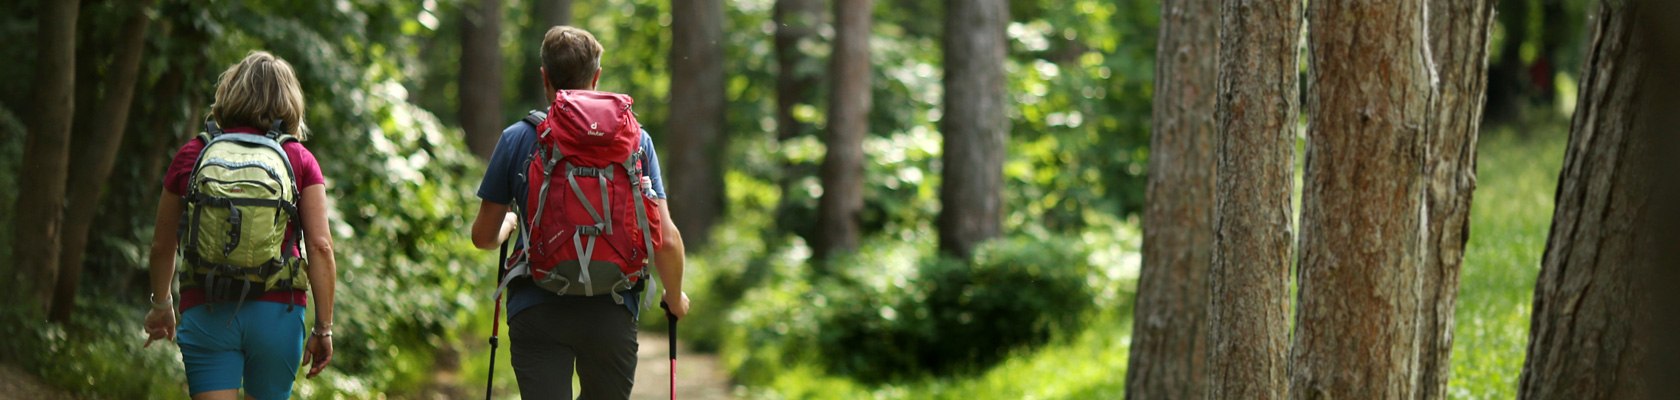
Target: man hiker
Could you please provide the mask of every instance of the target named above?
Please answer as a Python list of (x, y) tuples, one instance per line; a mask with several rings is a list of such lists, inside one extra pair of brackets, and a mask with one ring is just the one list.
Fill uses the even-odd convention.
[[(546, 118), (529, 118), (506, 127), (494, 151), (478, 192), (482, 204), (472, 227), (472, 241), (479, 249), (492, 249), (513, 234), (515, 268), (506, 282), (510, 353), (520, 391), (526, 399), (570, 399), (575, 364), (583, 399), (628, 399), (637, 362), (637, 323), (643, 291), (652, 289), (645, 269), (656, 269), (669, 311), (679, 319), (687, 314), (689, 301), (682, 289), (684, 259), (682, 240), (667, 211), (662, 179), (651, 138), (635, 123), (628, 96), (594, 91), (600, 76), (601, 45), (588, 31), (560, 25), (547, 31), (542, 41), (540, 74), (552, 105)], [(606, 165), (586, 166), (596, 151), (611, 153), (613, 148), (627, 155)]]

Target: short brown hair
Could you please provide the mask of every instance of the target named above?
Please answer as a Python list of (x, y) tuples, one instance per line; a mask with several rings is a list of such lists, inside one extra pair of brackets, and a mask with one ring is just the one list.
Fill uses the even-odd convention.
[(306, 139), (307, 129), (303, 122), (305, 101), (297, 78), (291, 66), (284, 60), (265, 51), (252, 51), (243, 60), (224, 71), (219, 78), (211, 108), (211, 115), (221, 127), (248, 127), (266, 130), (277, 120), (283, 120), (285, 132), (302, 140)]
[(586, 89), (591, 84), (596, 72), (599, 68), (599, 63), (603, 48), (593, 35), (581, 29), (569, 26), (555, 26), (547, 31), (542, 42), (541, 55), (542, 65), (546, 72), (549, 84), (556, 90), (575, 89)]

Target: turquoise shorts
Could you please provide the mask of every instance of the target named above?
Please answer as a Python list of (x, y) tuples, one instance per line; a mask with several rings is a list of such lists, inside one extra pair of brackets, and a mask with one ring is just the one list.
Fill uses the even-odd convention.
[(246, 301), (241, 304), (219, 303), (195, 306), (183, 312), (177, 337), (186, 371), (190, 393), (194, 395), (205, 392), (242, 388), (241, 381), (246, 395), (260, 400), (289, 398), (302, 356), (305, 336), (304, 319), (305, 306), (292, 306), (289, 312), (287, 304), (264, 301)]

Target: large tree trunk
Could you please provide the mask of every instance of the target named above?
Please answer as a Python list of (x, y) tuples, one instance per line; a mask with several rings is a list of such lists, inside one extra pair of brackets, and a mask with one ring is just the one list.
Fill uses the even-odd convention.
[[(1552, 226), (1535, 291), (1528, 352), (1522, 375), (1519, 397), (1525, 399), (1607, 399), (1640, 398), (1646, 394), (1640, 384), (1642, 359), (1648, 345), (1634, 336), (1637, 323), (1653, 315), (1639, 307), (1642, 295), (1632, 277), (1648, 259), (1651, 248), (1670, 245), (1656, 242), (1640, 232), (1652, 209), (1666, 206), (1648, 203), (1648, 191), (1660, 172), (1643, 168), (1653, 155), (1646, 141), (1635, 136), (1641, 119), (1649, 117), (1640, 113), (1646, 72), (1641, 63), (1644, 36), (1634, 34), (1637, 1), (1623, 0), (1600, 1), (1579, 87), (1581, 93), (1559, 182)], [(1653, 127), (1671, 135), (1674, 127)], [(1649, 110), (1670, 113), (1674, 110)]]
[(1210, 370), (1210, 399), (1281, 399), (1287, 395), (1288, 315), (1288, 289), (1292, 232), (1293, 153), (1297, 136), (1300, 33), (1303, 25), (1300, 0), (1223, 0), (1219, 19), (1217, 129), (1218, 182), (1214, 218), (1214, 255), (1209, 279), (1210, 359), (1219, 361)]
[(1417, 398), (1444, 399), (1449, 381), (1455, 307), (1464, 247), (1469, 235), (1469, 218), (1476, 181), (1476, 147), (1486, 89), (1488, 46), (1495, 0), (1430, 0), (1428, 15), (1429, 46), (1437, 80), (1424, 147), (1425, 159), (1423, 163), (1426, 228), (1420, 245), (1422, 288), (1418, 322), (1421, 335), (1415, 367), (1419, 377)]
[(530, 16), (532, 22), (522, 38), (524, 59), (524, 67), (519, 72), (521, 86), (516, 90), (523, 95), (518, 98), (524, 99), (527, 106), (544, 110), (553, 100), (552, 93), (545, 93), (542, 77), (539, 68), (542, 67), (540, 47), (546, 33), (551, 27), (567, 25), (571, 23), (573, 12), (572, 0), (529, 0), (530, 8), (536, 13)]
[(1168, 0), (1161, 5), (1161, 26), (1158, 38), (1146, 208), (1144, 216), (1143, 262), (1134, 312), (1133, 338), (1128, 364), (1125, 393), (1129, 399), (1204, 399), (1207, 362), (1207, 276), (1213, 253), (1213, 215), (1215, 183), (1215, 106), (1218, 47), (1207, 44), (1218, 42), (1218, 21), (1207, 16), (1216, 15), (1218, 0)]
[(944, 35), (944, 111), (940, 122), (942, 134), (943, 165), (940, 195), (942, 209), (938, 217), (939, 245), (941, 253), (966, 259), (979, 243), (1001, 235), (1003, 168), (1005, 145), (1010, 125), (1004, 66), (1007, 46), (1005, 27), (1009, 21), (1008, 2), (1001, 0), (946, 0)]
[(863, 158), (862, 142), (869, 130), (868, 117), (871, 106), (871, 62), (869, 41), (871, 35), (873, 0), (846, 0), (833, 2), (836, 19), (836, 37), (830, 70), (831, 83), (825, 156), (821, 171), (823, 194), (819, 200), (817, 229), (812, 251), (819, 261), (833, 255), (850, 253), (858, 247), (859, 217), (863, 207)]
[(1310, 48), (1309, 125), (1298, 277), (1299, 299), (1290, 370), (1290, 394), (1295, 398), (1396, 399), (1422, 397), (1418, 366), (1425, 335), (1421, 320), (1433, 306), (1425, 301), (1424, 256), (1433, 252), (1434, 244), (1427, 241), (1426, 181), (1420, 174), (1428, 163), (1453, 162), (1429, 153), (1432, 85), (1427, 49), (1425, 0), (1358, 1), (1326, 0), (1309, 4)]
[(727, 149), (727, 138), (724, 132), (726, 99), (724, 90), (725, 74), (723, 68), (722, 41), (723, 5), (720, 0), (672, 0), (672, 45), (668, 63), (670, 70), (670, 111), (665, 135), (670, 164), (665, 170), (669, 192), (672, 219), (683, 231), (684, 242), (696, 249), (709, 242), (709, 233), (717, 218), (724, 210), (724, 186), (722, 161)]
[(461, 44), (458, 84), (460, 119), (469, 149), (475, 154), (486, 160), (492, 155), (506, 121), (502, 117), (502, 58), (500, 50), (501, 14), (501, 0), (469, 0), (462, 5)]
[(74, 308), (76, 291), (92, 225), (124, 136), (145, 42), (144, 38), (151, 19), (145, 11), (150, 6), (151, 0), (136, 1), (117, 38), (120, 42), (106, 78), (100, 81), (107, 92), (97, 101), (96, 118), (83, 118), (71, 142), (77, 151), (71, 153), (67, 182), (76, 182), (67, 188), (68, 204), (58, 275), (49, 314), (49, 320), (62, 323), (68, 320)]
[[(1670, 74), (1647, 74), (1639, 86), (1650, 95), (1641, 101), (1643, 108), (1640, 112), (1647, 119), (1640, 122), (1638, 139), (1653, 147), (1651, 154), (1680, 154), (1680, 137), (1674, 136), (1673, 127), (1680, 126), (1680, 115), (1671, 111), (1680, 109), (1680, 78)], [(1640, 340), (1648, 344), (1641, 378), (1650, 385), (1643, 388), (1647, 399), (1654, 399), (1680, 392), (1680, 341), (1672, 340), (1673, 332), (1680, 332), (1680, 319), (1655, 317), (1650, 312), (1636, 332), (1645, 332)], [(1646, 40), (1643, 68), (1653, 71), (1680, 71), (1680, 26), (1670, 22), (1673, 15), (1680, 15), (1680, 3), (1668, 1), (1642, 3), (1636, 34)], [(1639, 306), (1646, 310), (1680, 310), (1680, 292), (1667, 287), (1680, 280), (1680, 255), (1680, 246), (1655, 246), (1649, 260), (1636, 271), (1636, 290), (1644, 294), (1645, 303)], [(1655, 218), (1648, 219), (1645, 228), (1655, 243), (1680, 243), (1680, 211), (1671, 206), (1652, 209)], [(1672, 180), (1655, 180), (1650, 204), (1680, 204), (1680, 186)], [(1673, 157), (1646, 157), (1644, 169), (1658, 173), (1680, 170), (1680, 160)]]
[[(812, 130), (811, 126), (794, 117), (796, 108), (802, 105), (810, 105), (816, 102), (815, 96), (823, 72), (817, 58), (801, 50), (801, 42), (821, 40), (818, 31), (824, 20), (824, 0), (778, 0), (774, 6), (772, 19), (776, 27), (774, 45), (777, 62), (776, 107), (777, 139), (779, 144), (785, 145), (794, 139), (807, 134)], [(780, 229), (787, 232), (792, 227), (782, 223), (791, 220), (792, 190), (794, 179), (803, 175), (793, 163), (784, 160), (778, 183), (781, 195), (777, 204), (776, 217)]]
[(19, 173), (19, 195), (14, 209), (13, 264), (20, 274), (11, 286), (27, 301), (38, 306), (46, 306), (56, 279), (65, 196), (70, 137), (75, 101), (75, 37), (79, 8), (78, 0), (42, 0), (40, 4), (37, 41), (38, 51), (30, 132), (25, 141)]

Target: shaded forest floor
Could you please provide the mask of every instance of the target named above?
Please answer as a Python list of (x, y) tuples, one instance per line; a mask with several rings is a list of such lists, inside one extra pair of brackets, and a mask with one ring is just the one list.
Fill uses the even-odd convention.
[(59, 400), (73, 400), (79, 398), (66, 391), (46, 384), (36, 375), (25, 370), (18, 366), (10, 364), (0, 364), (0, 399)]

